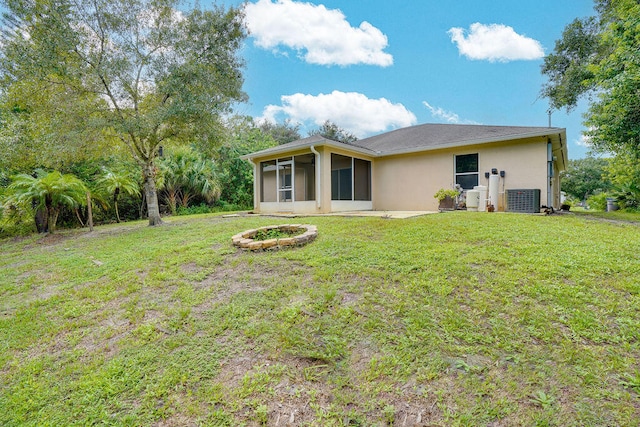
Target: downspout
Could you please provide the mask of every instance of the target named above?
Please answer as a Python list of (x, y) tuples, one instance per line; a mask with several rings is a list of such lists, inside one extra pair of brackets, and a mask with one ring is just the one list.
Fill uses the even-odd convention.
[(258, 211), (258, 205), (257, 201), (258, 199), (257, 188), (258, 184), (257, 183), (258, 179), (257, 170), (257, 166), (255, 162), (254, 162), (252, 158), (247, 158), (246, 160), (252, 165), (253, 169), (253, 178), (254, 176), (253, 185), (253, 190), (254, 198), (253, 207), (254, 211)]
[(311, 144), (310, 149), (315, 156), (316, 160), (315, 170), (316, 172), (316, 201), (317, 209), (320, 210), (321, 208), (321, 203), (322, 195), (321, 188), (322, 190), (321, 181), (321, 157), (319, 152), (314, 148), (316, 147)]

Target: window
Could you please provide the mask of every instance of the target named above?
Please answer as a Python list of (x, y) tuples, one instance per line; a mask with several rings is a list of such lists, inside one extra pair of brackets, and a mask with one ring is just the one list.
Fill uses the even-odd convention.
[(371, 162), (364, 160), (335, 154), (331, 154), (331, 177), (332, 200), (367, 201), (371, 201)]
[(312, 153), (303, 155), (262, 162), (260, 164), (260, 179), (261, 187), (260, 202), (282, 202), (305, 201), (315, 200), (315, 157)]
[(332, 196), (332, 200), (352, 200), (352, 158), (335, 154), (331, 154), (331, 170)]
[(261, 162), (261, 202), (277, 202), (277, 193), (276, 162), (274, 159), (273, 161)]
[(295, 173), (294, 171), (295, 181), (294, 185), (295, 189), (295, 201), (314, 201), (315, 199), (316, 178), (315, 161), (315, 154), (305, 154), (305, 155), (294, 156)]
[(479, 169), (478, 154), (459, 155), (455, 156), (455, 182), (460, 185), (463, 189), (468, 190), (478, 185), (479, 179), (479, 174), (478, 173)]
[(371, 201), (371, 162), (359, 159), (354, 159), (354, 200), (359, 201)]

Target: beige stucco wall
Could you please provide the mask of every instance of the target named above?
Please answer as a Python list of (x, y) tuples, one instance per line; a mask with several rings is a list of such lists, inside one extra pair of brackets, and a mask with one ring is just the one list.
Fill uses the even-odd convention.
[(500, 193), (505, 189), (541, 189), (541, 203), (545, 205), (547, 198), (547, 140), (541, 138), (463, 147), (454, 149), (433, 151), (376, 159), (373, 169), (373, 210), (438, 210), (438, 201), (432, 196), (441, 188), (453, 188), (455, 181), (455, 155), (473, 154), (478, 152), (479, 170), (479, 185), (489, 185), (483, 174), (494, 168), (505, 171), (506, 176), (500, 183)]
[[(432, 196), (441, 188), (453, 188), (455, 180), (455, 156), (478, 153), (479, 167), (479, 184), (489, 186), (484, 174), (494, 168), (500, 171), (505, 171), (506, 177), (500, 180), (500, 210), (504, 209), (504, 191), (510, 189), (540, 189), (540, 200), (542, 205), (547, 204), (548, 173), (548, 164), (547, 137), (462, 147), (378, 158), (372, 158), (346, 150), (326, 146), (316, 147), (319, 154), (316, 163), (320, 179), (315, 184), (317, 201), (285, 205), (276, 203), (259, 203), (260, 183), (258, 178), (256, 185), (255, 210), (261, 212), (293, 211), (303, 213), (327, 213), (338, 208), (342, 210), (364, 209), (361, 204), (353, 203), (352, 207), (343, 202), (336, 204), (331, 201), (331, 154), (335, 153), (371, 161), (372, 175), (372, 200), (370, 209), (379, 210), (437, 210), (439, 202)], [(560, 194), (559, 181), (559, 172), (556, 163), (554, 176), (551, 181), (553, 207), (559, 207)], [(296, 198), (303, 198), (302, 194), (297, 194), (304, 186), (297, 175), (296, 180)], [(285, 157), (284, 154), (269, 158), (253, 159), (258, 165), (257, 171), (259, 175), (259, 162)], [(290, 153), (286, 156), (310, 153), (307, 149)], [(559, 142), (554, 140), (554, 151)]]

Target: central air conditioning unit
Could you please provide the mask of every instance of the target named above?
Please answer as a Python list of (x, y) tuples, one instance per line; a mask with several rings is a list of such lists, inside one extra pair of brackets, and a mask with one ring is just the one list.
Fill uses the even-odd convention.
[(528, 213), (540, 213), (540, 199), (541, 189), (510, 189), (506, 191), (507, 201), (507, 212)]

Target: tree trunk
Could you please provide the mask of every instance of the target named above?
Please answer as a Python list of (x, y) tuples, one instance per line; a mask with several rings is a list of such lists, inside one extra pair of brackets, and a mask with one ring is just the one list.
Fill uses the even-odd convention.
[(75, 211), (76, 216), (79, 221), (81, 225), (81, 227), (83, 227), (85, 226), (84, 222), (83, 222), (79, 212), (79, 210), (76, 206), (76, 208), (74, 208), (74, 213)]
[(38, 233), (43, 233), (47, 232), (47, 222), (48, 218), (47, 209), (43, 207), (41, 207), (36, 209), (35, 216), (35, 222)]
[(93, 232), (93, 224), (92, 207), (92, 203), (91, 199), (90, 192), (87, 192), (86, 195), (87, 199), (88, 215), (88, 224), (90, 232)]
[(155, 167), (151, 161), (144, 166), (144, 185), (145, 195), (147, 202), (147, 206), (149, 222), (149, 226), (161, 225), (162, 221), (160, 216), (158, 199), (155, 178)]
[(116, 188), (114, 192), (114, 197), (113, 197), (117, 223), (120, 223), (121, 221), (119, 217), (118, 204), (118, 197), (120, 192), (120, 188)]
[(45, 199), (46, 220), (45, 231), (51, 234), (55, 233), (55, 222), (53, 222), (57, 220), (57, 215), (55, 215), (51, 196), (46, 194)]
[(55, 233), (57, 220), (59, 213), (59, 208), (56, 208), (52, 207), (48, 209), (48, 230), (49, 234), (53, 234)]

